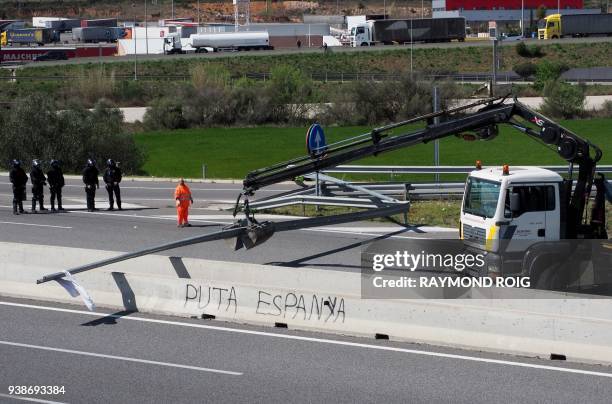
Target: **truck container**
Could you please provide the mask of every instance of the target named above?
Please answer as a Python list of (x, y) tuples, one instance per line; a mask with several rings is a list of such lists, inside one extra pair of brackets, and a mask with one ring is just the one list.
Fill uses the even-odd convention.
[(72, 31), (73, 41), (88, 43), (95, 42), (115, 42), (119, 39), (124, 39), (127, 35), (127, 29), (120, 27), (83, 27), (79, 28), (74, 28)]
[(215, 51), (223, 49), (240, 50), (248, 50), (271, 49), (270, 42), (270, 38), (268, 32), (234, 32), (232, 33), (218, 33), (196, 34), (190, 35), (188, 43), (191, 47), (195, 48), (197, 52), (206, 52), (208, 47)]
[(45, 28), (52, 28), (58, 30), (59, 32), (63, 32), (72, 31), (73, 28), (81, 27), (81, 19), (62, 19), (60, 20), (49, 20), (44, 22)]
[(28, 29), (20, 29), (8, 30), (3, 33), (2, 40), (2, 45), (5, 46), (9, 44), (35, 44), (42, 45), (57, 42), (60, 40), (58, 31), (53, 29), (39, 28), (30, 28)]
[(104, 19), (97, 19), (81, 20), (81, 27), (117, 27), (118, 25), (118, 20), (115, 18), (108, 18)]
[(353, 47), (360, 46), (371, 46), (378, 43), (385, 44), (420, 42), (448, 42), (452, 40), (465, 41), (465, 18), (461, 17), (456, 18), (416, 19), (369, 20), (364, 23), (355, 25), (351, 30), (351, 44)]
[(566, 37), (585, 37), (593, 35), (612, 35), (612, 14), (578, 14), (570, 15), (552, 14), (541, 20), (538, 24), (538, 39), (556, 39)]

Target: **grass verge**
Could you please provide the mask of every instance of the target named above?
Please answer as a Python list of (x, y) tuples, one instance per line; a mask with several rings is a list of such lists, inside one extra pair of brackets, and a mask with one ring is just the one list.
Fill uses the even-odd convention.
[[(203, 178), (202, 164), (207, 166), (206, 178), (244, 178), (249, 171), (267, 166), (306, 154), (304, 143), (306, 128), (258, 127), (254, 128), (214, 128), (148, 132), (135, 135), (136, 143), (146, 152), (146, 160), (143, 169), (145, 174), (160, 177), (174, 177)], [(488, 142), (467, 142), (455, 137), (440, 140), (440, 160), (442, 165), (473, 165), (475, 160), (481, 160), (484, 165), (563, 165), (564, 161), (554, 152), (510, 127), (502, 126), (498, 138)], [(592, 119), (561, 122), (564, 126), (597, 145), (603, 150), (603, 158), (600, 164), (612, 164), (612, 119)], [(349, 164), (390, 165), (433, 165), (433, 143), (402, 149), (375, 157), (366, 158)], [(356, 127), (333, 127), (325, 131), (329, 143), (365, 132), (370, 128)], [(431, 176), (394, 177), (397, 180), (431, 180)], [(365, 177), (358, 178), (377, 180), (390, 178)], [(413, 131), (419, 126), (412, 126)]]

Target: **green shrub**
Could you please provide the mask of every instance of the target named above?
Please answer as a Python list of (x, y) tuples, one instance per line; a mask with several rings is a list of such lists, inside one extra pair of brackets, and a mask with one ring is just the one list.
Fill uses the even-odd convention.
[(517, 65), (514, 67), (514, 71), (520, 76), (525, 79), (529, 78), (535, 74), (537, 70), (537, 66), (534, 64), (530, 62), (525, 62), (527, 63), (522, 63)]
[(538, 64), (536, 69), (534, 87), (539, 90), (542, 90), (548, 82), (555, 81), (561, 76), (561, 74), (569, 69), (565, 63), (561, 62), (553, 62), (545, 60)]
[(182, 100), (175, 98), (165, 97), (155, 100), (147, 110), (144, 117), (143, 124), (148, 129), (177, 129), (187, 127), (187, 123), (183, 115)]
[(526, 43), (521, 41), (516, 45), (515, 49), (517, 54), (522, 57), (529, 58), (539, 58), (545, 56), (545, 54), (542, 49), (540, 45), (533, 45), (527, 46)]
[(584, 88), (578, 85), (572, 85), (559, 80), (549, 81), (544, 88), (544, 103), (541, 109), (544, 114), (554, 118), (563, 119), (568, 119), (577, 118), (584, 115), (585, 101)]

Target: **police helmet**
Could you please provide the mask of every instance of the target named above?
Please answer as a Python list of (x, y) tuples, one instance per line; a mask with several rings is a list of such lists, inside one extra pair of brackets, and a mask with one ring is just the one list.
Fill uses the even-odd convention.
[(40, 160), (36, 159), (35, 158), (32, 162), (32, 166), (35, 167), (40, 167), (41, 163)]
[(96, 163), (95, 160), (90, 158), (90, 159), (87, 160), (87, 165), (88, 167), (92, 167), (95, 166)]
[(107, 166), (110, 167), (114, 167), (115, 165), (115, 164), (114, 160), (110, 159), (108, 159), (107, 162)]
[(57, 168), (58, 166), (59, 168), (60, 162), (57, 160), (53, 159), (50, 163), (51, 167)]
[(14, 159), (12, 162), (13, 167), (17, 168), (20, 167), (21, 163), (22, 162), (18, 159)]

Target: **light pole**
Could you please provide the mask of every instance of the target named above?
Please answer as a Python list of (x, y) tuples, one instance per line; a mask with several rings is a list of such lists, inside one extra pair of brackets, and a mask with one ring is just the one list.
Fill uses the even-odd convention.
[(560, 14), (560, 0), (557, 0), (558, 7), (557, 14)]
[(424, 17), (424, 0), (422, 0), (421, 9), (421, 19), (425, 18)]
[(520, 24), (521, 28), (521, 38), (524, 38), (524, 0), (521, 0), (521, 20)]
[(172, 0), (171, 3), (171, 17), (173, 21), (175, 19), (174, 8), (174, 0)]
[(146, 53), (148, 56), (148, 33), (147, 6), (147, 0), (145, 0), (144, 3), (144, 10), (145, 16), (144, 15), (145, 34)]
[(198, 26), (200, 26), (200, 0), (198, 0), (197, 3), (197, 16)]
[(411, 77), (412, 79), (413, 71), (413, 43), (414, 45), (413, 36), (413, 15), (411, 15), (410, 24), (410, 67)]
[(136, 8), (135, 10), (136, 4), (134, 3), (132, 4), (133, 10), (133, 25), (132, 38), (134, 42), (134, 79), (136, 82), (137, 78), (137, 51), (136, 30)]

